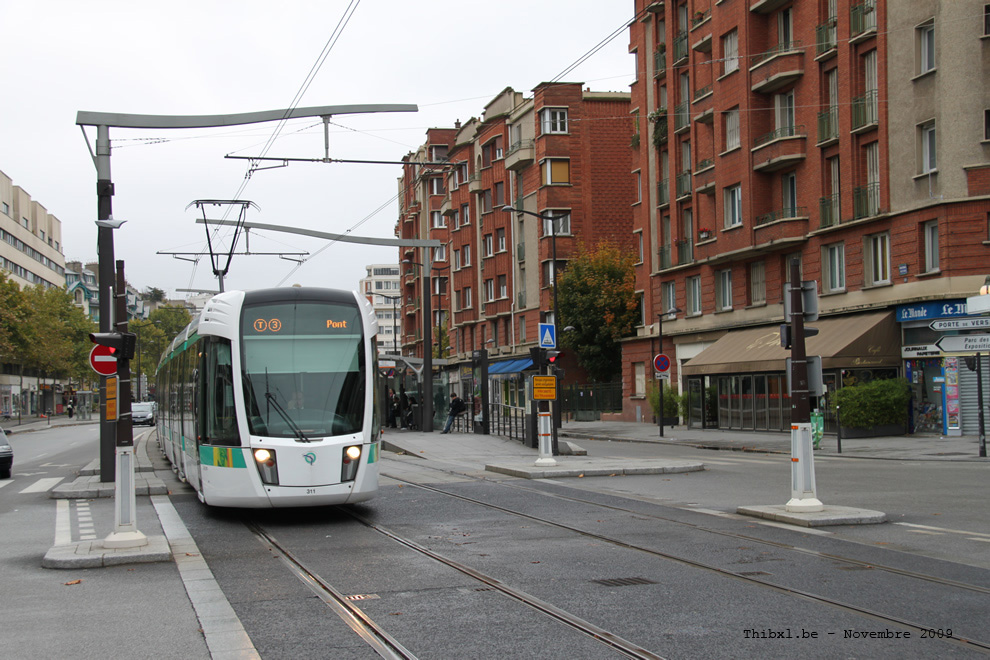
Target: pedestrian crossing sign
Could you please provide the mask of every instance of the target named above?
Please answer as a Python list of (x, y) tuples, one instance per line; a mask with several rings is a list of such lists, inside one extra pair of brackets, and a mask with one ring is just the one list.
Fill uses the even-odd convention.
[(555, 327), (553, 323), (539, 323), (539, 344), (540, 348), (552, 349), (556, 348)]

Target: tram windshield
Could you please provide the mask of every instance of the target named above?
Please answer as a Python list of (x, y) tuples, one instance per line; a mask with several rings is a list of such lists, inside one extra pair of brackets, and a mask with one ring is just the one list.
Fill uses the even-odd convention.
[(365, 401), (363, 334), (359, 309), (355, 306), (315, 302), (295, 302), (246, 306), (241, 321), (243, 383), (250, 433), (258, 435), (295, 438), (299, 442), (308, 442), (315, 438), (361, 432), (364, 417)]

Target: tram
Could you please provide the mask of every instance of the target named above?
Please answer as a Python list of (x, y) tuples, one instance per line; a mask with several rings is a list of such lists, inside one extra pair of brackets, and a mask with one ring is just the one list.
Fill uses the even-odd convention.
[(157, 428), (160, 447), (181, 479), (193, 486), (204, 504), (227, 507), (292, 507), (353, 503), (373, 498), (378, 492), (380, 423), (377, 386), (376, 316), (367, 300), (355, 292), (319, 288), (293, 287), (225, 292), (211, 298), (200, 314), (176, 337), (161, 358), (156, 374), (159, 403)]

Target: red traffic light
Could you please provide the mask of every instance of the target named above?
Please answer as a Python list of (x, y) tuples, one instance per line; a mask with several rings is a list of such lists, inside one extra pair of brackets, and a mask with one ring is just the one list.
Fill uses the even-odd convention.
[(552, 350), (546, 350), (546, 359), (548, 364), (553, 365), (558, 361), (558, 359), (562, 353), (562, 351)]

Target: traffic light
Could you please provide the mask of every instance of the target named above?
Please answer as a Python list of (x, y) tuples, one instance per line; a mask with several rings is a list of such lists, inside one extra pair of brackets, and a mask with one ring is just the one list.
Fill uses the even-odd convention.
[(546, 350), (545, 352), (547, 364), (552, 367), (555, 367), (559, 357), (562, 352), (558, 350)]
[(543, 368), (547, 362), (547, 351), (539, 346), (529, 348), (530, 350), (531, 358), (535, 367), (542, 372)]
[(90, 333), (89, 337), (93, 343), (109, 348), (112, 355), (118, 359), (124, 359), (129, 360), (134, 358), (136, 345), (136, 333), (121, 333), (113, 332), (111, 333)]

